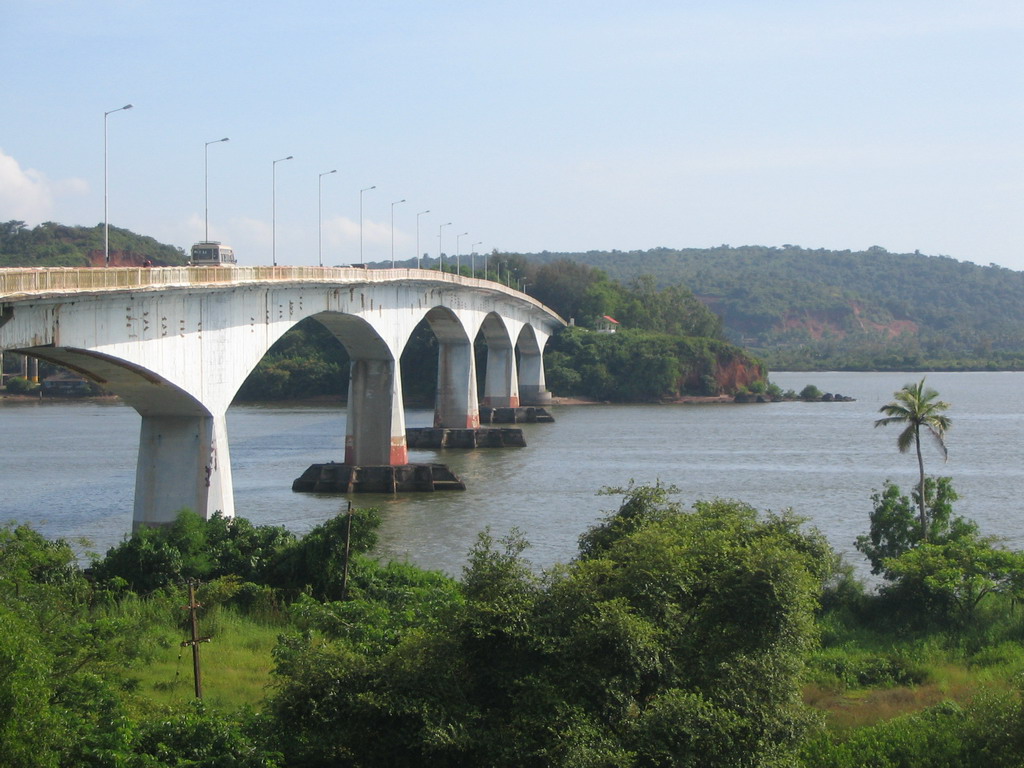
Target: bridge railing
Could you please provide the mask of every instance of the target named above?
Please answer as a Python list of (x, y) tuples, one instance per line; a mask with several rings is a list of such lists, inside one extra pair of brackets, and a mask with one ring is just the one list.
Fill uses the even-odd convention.
[(544, 306), (530, 297), (501, 283), (431, 270), (415, 269), (372, 269), (347, 267), (259, 266), (225, 267), (202, 266), (194, 267), (38, 268), (0, 268), (0, 300), (10, 300), (50, 294), (141, 290), (180, 287), (269, 282), (372, 283), (402, 280), (432, 281), (501, 292)]

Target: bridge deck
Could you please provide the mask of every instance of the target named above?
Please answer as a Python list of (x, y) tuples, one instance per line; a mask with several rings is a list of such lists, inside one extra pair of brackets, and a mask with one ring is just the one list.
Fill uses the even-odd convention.
[(264, 266), (245, 266), (239, 267), (205, 266), (199, 267), (28, 268), (0, 268), (0, 301), (13, 301), (49, 295), (128, 291), (167, 288), (202, 287), (274, 282), (286, 283), (347, 284), (381, 283), (404, 280), (433, 282), (500, 292), (530, 302), (554, 315), (550, 309), (528, 295), (495, 281), (466, 277), (434, 270), (414, 269), (373, 269), (346, 267)]

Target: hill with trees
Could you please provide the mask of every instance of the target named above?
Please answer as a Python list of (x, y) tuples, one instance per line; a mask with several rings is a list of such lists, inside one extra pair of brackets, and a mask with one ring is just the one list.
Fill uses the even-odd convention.
[(600, 268), (613, 281), (628, 282), (647, 275), (651, 285), (660, 290), (686, 288), (722, 319), (727, 339), (748, 348), (774, 369), (1018, 369), (1024, 367), (1024, 273), (992, 265), (985, 267), (943, 256), (890, 253), (877, 245), (864, 251), (809, 250), (795, 245), (723, 247), (704, 249), (654, 249), (649, 251), (516, 254), (527, 263), (526, 279), (559, 261)]
[[(0, 267), (83, 267), (104, 265), (104, 228), (101, 223), (93, 227), (68, 226), (52, 222), (45, 222), (31, 229), (23, 221), (11, 220), (0, 224)], [(154, 266), (172, 266), (184, 264), (188, 258), (181, 248), (160, 243), (153, 238), (136, 234), (128, 230), (109, 226), (108, 237), (111, 266), (140, 266), (148, 259)]]

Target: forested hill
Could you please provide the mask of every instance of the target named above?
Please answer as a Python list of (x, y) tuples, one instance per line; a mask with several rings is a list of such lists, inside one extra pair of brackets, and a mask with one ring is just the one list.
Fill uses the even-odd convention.
[(878, 246), (862, 251), (811, 250), (788, 245), (780, 247), (749, 246), (700, 249), (523, 254), (528, 261), (546, 263), (566, 259), (597, 267), (614, 280), (625, 282), (649, 274), (659, 286), (684, 285), (721, 316), (729, 338), (759, 354), (773, 369), (790, 368), (1024, 368), (1024, 273), (994, 266), (984, 267), (943, 256), (890, 253)]
[[(104, 266), (104, 228), (102, 223), (92, 227), (70, 226), (47, 221), (31, 229), (21, 221), (0, 222), (0, 267), (43, 267), (62, 266), (71, 267)], [(108, 236), (111, 266), (139, 266), (147, 259), (157, 266), (183, 265), (188, 259), (182, 249), (160, 243), (151, 237), (136, 234), (128, 230), (110, 226)]]

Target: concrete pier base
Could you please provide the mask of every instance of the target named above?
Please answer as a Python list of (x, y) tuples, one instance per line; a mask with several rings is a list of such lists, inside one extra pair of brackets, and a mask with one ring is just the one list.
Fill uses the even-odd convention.
[(360, 466), (330, 462), (323, 464), (313, 464), (293, 483), (292, 490), (296, 492), (335, 493), (383, 493), (428, 492), (450, 490), (465, 490), (465, 483), (443, 464), (417, 464)]
[(513, 428), (475, 428), (471, 429), (437, 428), (406, 428), (406, 442), (408, 448), (430, 449), (447, 448), (464, 449), (485, 448), (526, 447), (526, 442), (522, 430)]
[(480, 424), (507, 423), (553, 423), (554, 419), (545, 408), (532, 406), (510, 407), (494, 407), (480, 406)]

